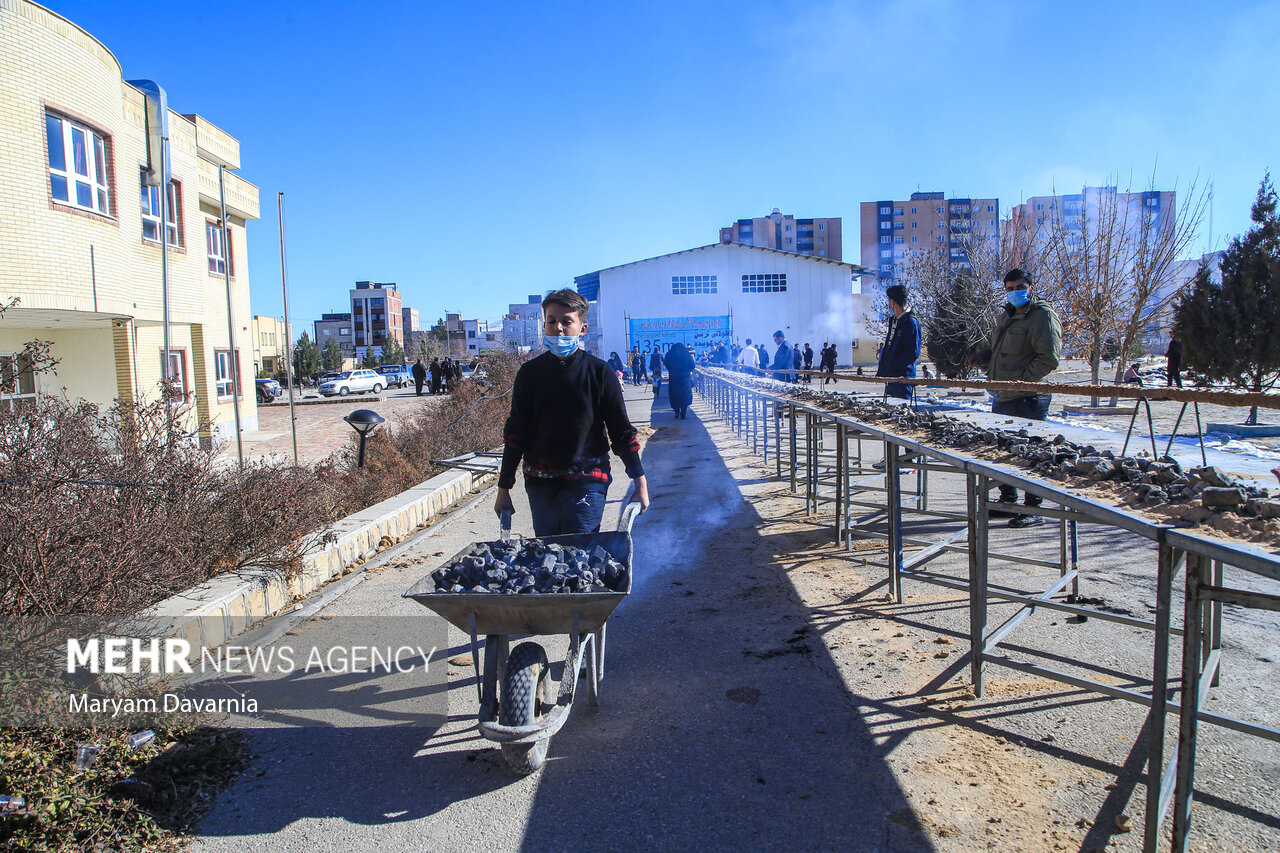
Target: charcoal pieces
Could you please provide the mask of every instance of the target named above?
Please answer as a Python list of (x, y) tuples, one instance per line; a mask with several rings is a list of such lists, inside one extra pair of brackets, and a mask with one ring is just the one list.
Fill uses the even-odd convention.
[(627, 570), (602, 547), (596, 546), (589, 550), (534, 539), (520, 544), (499, 542), (478, 544), (466, 555), (431, 574), (437, 592), (510, 594), (607, 592), (625, 590), (627, 582)]

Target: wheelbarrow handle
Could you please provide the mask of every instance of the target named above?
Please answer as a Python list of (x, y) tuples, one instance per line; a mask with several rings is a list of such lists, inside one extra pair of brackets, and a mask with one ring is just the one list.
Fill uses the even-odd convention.
[(640, 503), (635, 501), (626, 503), (620, 515), (617, 527), (618, 532), (630, 533), (635, 520), (640, 513), (641, 509)]

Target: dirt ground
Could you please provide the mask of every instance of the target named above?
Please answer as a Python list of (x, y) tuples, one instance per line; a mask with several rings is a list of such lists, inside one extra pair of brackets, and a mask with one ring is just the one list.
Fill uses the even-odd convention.
[[(770, 563), (782, 574), (824, 652), (811, 656), (814, 664), (841, 682), (882, 745), (892, 745), (887, 759), (928, 847), (939, 851), (1140, 850), (1145, 798), (1146, 708), (990, 665), (984, 697), (976, 698), (968, 677), (968, 597), (908, 579), (904, 604), (895, 604), (888, 594), (885, 542), (867, 537), (848, 551), (836, 546), (832, 511), (807, 518), (802, 501), (727, 430), (704, 409), (699, 412), (748, 501), (767, 519)], [(1280, 777), (1280, 747), (1207, 725), (1202, 727), (1193, 850), (1280, 850), (1280, 810), (1274, 805), (1274, 780)], [(1148, 689), (1153, 652), (1149, 632), (1048, 611), (1033, 615), (1004, 642), (1002, 653), (1113, 684)], [(1095, 606), (1150, 619), (1154, 611), (1154, 551), (1146, 542), (1111, 529), (1081, 525), (1082, 596)], [(1257, 686), (1275, 682), (1274, 644), (1280, 622), (1273, 614), (1228, 611), (1223, 682), (1210, 699), (1213, 709), (1276, 727), (1280, 720), (1269, 690)], [(993, 526), (992, 549), (1054, 560), (1059, 549), (1056, 525), (1020, 532)], [(1050, 585), (1057, 571), (993, 561), (992, 583), (1032, 590)], [(930, 507), (964, 511), (959, 482), (949, 487), (931, 479)], [(967, 562), (962, 552), (936, 559), (927, 568), (957, 579), (966, 578)], [(936, 521), (909, 521), (905, 535), (926, 538), (944, 530)], [(988, 632), (1017, 611), (1012, 606), (992, 606)]]

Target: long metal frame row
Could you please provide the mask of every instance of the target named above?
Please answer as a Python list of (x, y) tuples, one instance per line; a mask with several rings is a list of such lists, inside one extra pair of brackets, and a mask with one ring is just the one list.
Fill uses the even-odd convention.
[[(976, 696), (983, 697), (988, 663), (1148, 706), (1148, 781), (1144, 851), (1155, 852), (1172, 805), (1172, 851), (1188, 850), (1198, 725), (1204, 722), (1280, 743), (1280, 730), (1205, 710), (1208, 689), (1217, 685), (1221, 667), (1223, 603), (1280, 612), (1280, 596), (1226, 585), (1226, 566), (1280, 582), (1280, 559), (1253, 546), (1207, 539), (1080, 496), (1012, 469), (915, 441), (880, 428), (741, 383), (723, 371), (703, 371), (695, 376), (695, 388), (740, 439), (773, 463), (777, 477), (789, 479), (792, 492), (803, 496), (808, 514), (817, 515), (820, 507), (834, 505), (836, 541), (851, 550), (856, 537), (878, 536), (887, 540), (890, 588), (901, 603), (905, 578), (967, 592), (969, 600), (970, 670)], [(1130, 689), (1018, 659), (997, 649), (1037, 609), (1053, 610), (1153, 631), (1152, 691)], [(1148, 620), (1095, 609), (1078, 604), (1080, 577), (1077, 530), (1080, 522), (1105, 525), (1132, 533), (1158, 544), (1155, 620)], [(1059, 561), (1053, 562), (989, 550), (990, 489), (1004, 483), (1037, 495), (1050, 504), (1032, 509), (1002, 503), (1001, 509), (1056, 518), (1059, 524)], [(989, 577), (992, 559), (1059, 569), (1058, 579), (1044, 590), (1028, 591), (992, 584)], [(966, 514), (928, 508), (929, 473), (953, 474), (965, 477)], [(933, 541), (903, 535), (903, 511), (915, 515), (965, 523)], [(926, 571), (922, 567), (941, 553), (966, 551), (969, 577), (963, 579)], [(1020, 603), (1019, 611), (988, 632), (990, 604)], [(1184, 575), (1183, 627), (1172, 625), (1174, 579)], [(883, 469), (864, 464), (863, 441), (883, 444)], [(1164, 720), (1167, 713), (1178, 713), (1178, 737), (1173, 745), (1166, 744)], [(1169, 652), (1175, 638), (1181, 638), (1181, 672), (1170, 677)], [(868, 531), (867, 523), (883, 518), (888, 532)], [(1173, 698), (1181, 676), (1182, 702)], [(879, 501), (864, 500), (863, 495), (882, 495)], [(914, 469), (915, 478), (906, 479), (904, 469)], [(907, 556), (907, 545), (920, 549)]]

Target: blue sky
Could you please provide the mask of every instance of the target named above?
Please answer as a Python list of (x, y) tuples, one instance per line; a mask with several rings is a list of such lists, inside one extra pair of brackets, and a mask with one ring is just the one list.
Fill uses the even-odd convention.
[(1248, 226), (1249, 206), (1280, 138), (1279, 2), (1187, 3), (791, 2), (506, 3), (384, 2), (133, 2), (129, 0), (50, 0), (49, 6), (100, 39), (120, 59), (126, 78), (151, 78), (165, 86), (174, 110), (201, 114), (241, 140), (242, 176), (261, 188), (262, 218), (249, 228), (254, 313), (281, 313), (275, 193), (284, 191), (291, 311), (296, 333), (324, 310), (343, 310), (354, 280), (395, 281), (426, 324), (448, 310), (483, 319), (500, 317), (508, 303), (572, 282), (573, 275), (717, 241), (719, 227), (778, 208), (798, 216), (845, 217), (845, 259), (858, 262), (858, 203), (937, 189), (956, 196), (998, 197), (1004, 210), (1023, 197), (1108, 182), (1142, 189), (1154, 171), (1161, 190), (1213, 182), (1213, 249)]

